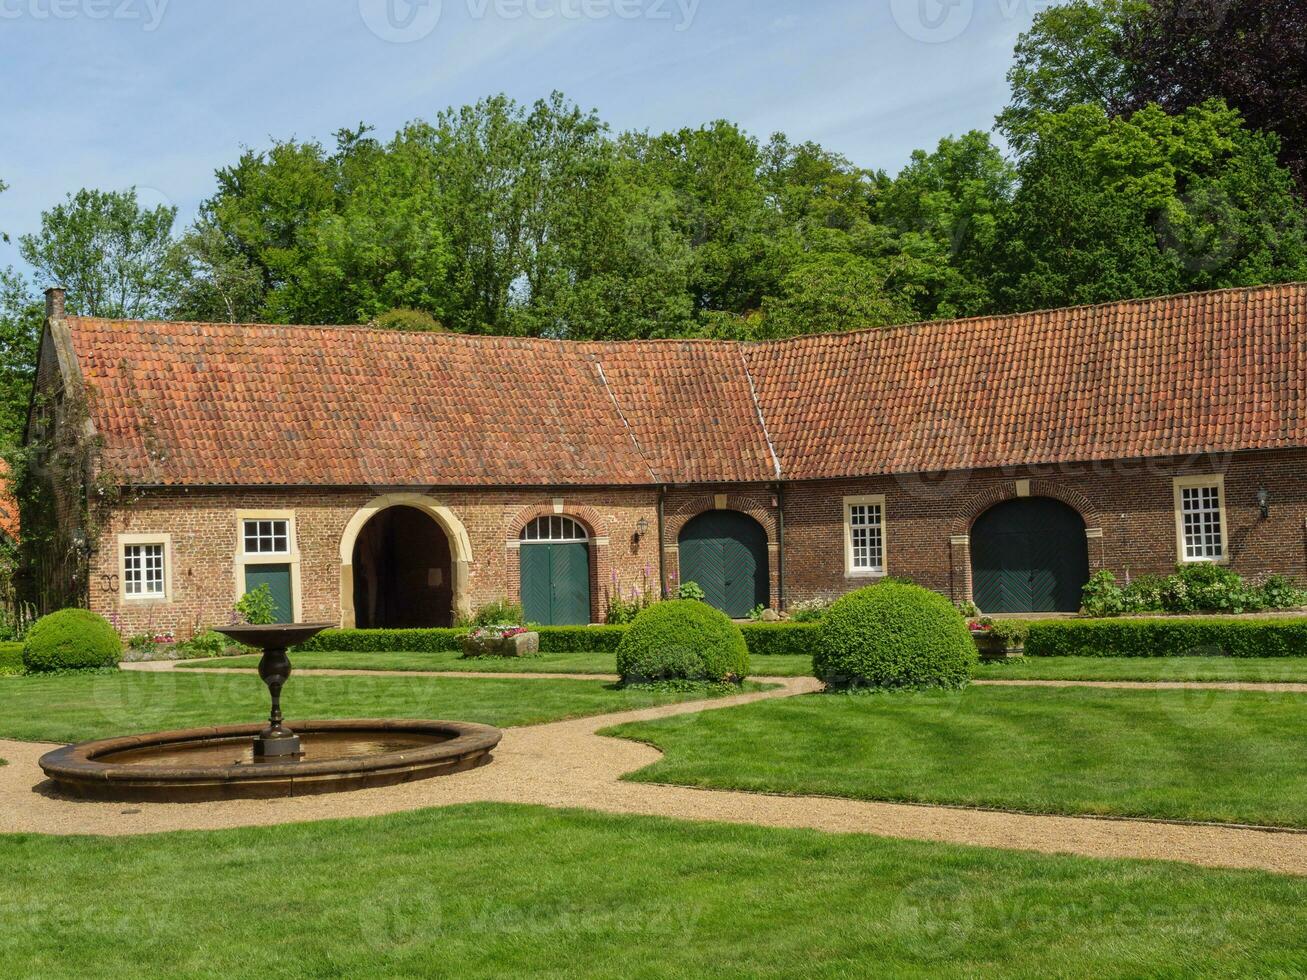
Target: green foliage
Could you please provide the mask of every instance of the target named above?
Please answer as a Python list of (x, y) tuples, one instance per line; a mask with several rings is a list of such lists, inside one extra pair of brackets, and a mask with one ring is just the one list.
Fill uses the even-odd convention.
[(706, 594), (702, 588), (697, 582), (691, 581), (680, 583), (676, 591), (676, 598), (682, 600), (691, 600), (703, 602), (706, 598)]
[(816, 638), (816, 623), (788, 621), (788, 622), (743, 624), (740, 628), (751, 656), (788, 655), (812, 656)]
[(174, 250), (179, 279), (170, 315), (183, 320), (238, 323), (257, 319), (263, 299), (264, 285), (262, 274), (210, 218), (202, 218), (180, 238)]
[(25, 671), (23, 660), (23, 642), (0, 642), (0, 677), (22, 675)]
[(103, 617), (84, 609), (71, 608), (58, 611), (41, 618), (29, 631), (23, 645), (23, 663), (28, 673), (37, 673), (64, 670), (115, 668), (122, 652), (121, 638)]
[(459, 625), (474, 628), (498, 625), (521, 625), (526, 622), (524, 612), (521, 605), (502, 598), (477, 609), (471, 618), (465, 621), (460, 621)]
[(978, 655), (964, 620), (947, 599), (932, 591), (907, 583), (887, 582), (854, 591), (836, 601), (816, 629), (815, 675), (834, 688), (864, 687), (907, 688), (935, 687), (960, 688), (967, 684)]
[(1277, 164), (1275, 136), (1248, 130), (1237, 113), (1214, 99), (1173, 116), (1152, 105), (1127, 118), (1109, 118), (1101, 107), (1080, 104), (1060, 113), (1038, 115), (1032, 124), (1032, 143), (1019, 168), (1020, 186), (1000, 223), (992, 276), (996, 306), (1003, 310), (1027, 310), (1179, 292), (1292, 280), (1307, 277), (1307, 218), (1294, 196), (1290, 174)]
[(624, 683), (647, 683), (652, 681), (679, 680), (722, 682), (741, 682), (749, 673), (749, 653), (741, 630), (723, 613), (697, 600), (679, 599), (655, 604), (640, 614), (626, 632), (617, 650), (617, 666)]
[(1252, 657), (1307, 657), (1307, 618), (1291, 617), (1256, 619), (1162, 617), (1095, 620), (1034, 621), (1030, 624), (1026, 648), (1027, 657), (1182, 657), (1205, 656)]
[(424, 628), (420, 629), (333, 629), (323, 631), (295, 649), (307, 652), (348, 652), (371, 653), (406, 652), (422, 653), (433, 652), (452, 652), (460, 650), (460, 639), (469, 632), (467, 628)]
[(143, 319), (165, 315), (171, 307), (178, 285), (180, 272), (171, 232), (177, 209), (163, 204), (150, 209), (139, 204), (135, 187), (119, 193), (85, 189), (68, 195), (66, 201), (42, 213), (40, 232), (19, 237), (21, 254), (35, 269), (42, 280), (67, 286), (67, 306), (70, 313), (116, 318)]
[(188, 658), (220, 657), (224, 655), (233, 644), (228, 638), (213, 630), (207, 630), (196, 634), (187, 640), (177, 644), (178, 652)]
[(1014, 52), (1014, 62), (1007, 75), (1012, 100), (998, 117), (998, 126), (1014, 147), (1026, 148), (1035, 130), (1035, 118), (1041, 113), (1059, 113), (1081, 104), (1097, 105), (1114, 114), (1131, 101), (1134, 85), (1132, 68), (1119, 53), (1125, 35), (1138, 14), (1148, 6), (1143, 0), (1073, 0), (1038, 12), (1030, 29), (1018, 38)]
[(269, 625), (276, 622), (276, 605), (269, 586), (265, 583), (252, 590), (246, 592), (235, 605), (235, 611), (244, 623), (251, 625)]
[(810, 623), (820, 621), (829, 609), (831, 603), (825, 600), (815, 599), (792, 603), (787, 610), (791, 621), (797, 623)]
[(44, 308), (27, 281), (11, 267), (0, 270), (0, 446), (16, 446), (21, 442), (34, 380), (37, 352), (44, 323)]
[(446, 328), (428, 312), (407, 307), (401, 307), (384, 312), (368, 324), (376, 328), (414, 332), (446, 332)]
[(1271, 576), (1260, 584), (1249, 583), (1225, 566), (1211, 563), (1180, 564), (1175, 574), (1167, 577), (1142, 576), (1123, 588), (1118, 585), (1113, 574), (1105, 570), (1095, 573), (1085, 587), (1082, 602), (1084, 613), (1096, 617), (1108, 617), (1131, 613), (1158, 612), (1174, 613), (1217, 612), (1236, 614), (1274, 609), (1292, 609), (1307, 605), (1307, 593), (1283, 576)]

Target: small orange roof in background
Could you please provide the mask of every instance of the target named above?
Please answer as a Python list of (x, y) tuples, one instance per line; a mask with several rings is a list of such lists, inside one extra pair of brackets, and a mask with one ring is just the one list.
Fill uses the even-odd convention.
[(382, 331), (363, 328), (147, 322), (68, 318), (83, 375), (97, 393), (90, 401), (107, 463), (129, 483), (174, 485), (554, 486), (766, 481), (820, 478), (1307, 446), (1307, 284), (1295, 284), (1176, 296), (1006, 316), (939, 322), (754, 344), (692, 340), (603, 343)]
[(20, 513), (10, 480), (10, 469), (8, 463), (0, 457), (0, 532), (14, 541), (18, 541), (20, 528)]

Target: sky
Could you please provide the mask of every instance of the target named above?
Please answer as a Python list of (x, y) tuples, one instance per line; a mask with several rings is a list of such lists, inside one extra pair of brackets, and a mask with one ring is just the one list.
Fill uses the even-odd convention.
[[(336, 130), (366, 121), (386, 138), (406, 122), (501, 91), (528, 104), (556, 89), (602, 116), (615, 130), (669, 130), (726, 117), (762, 138), (781, 130), (797, 141), (812, 139), (862, 165), (897, 172), (915, 148), (932, 148), (943, 136), (989, 127), (1008, 96), (1004, 77), (1016, 37), (1048, 3), (1039, 0), (364, 0), (0, 0), (0, 89), (7, 94), (0, 120), (0, 178), (11, 188), (0, 196), (0, 229), (13, 237), (39, 227), (39, 214), (81, 186), (112, 190), (135, 186), (144, 203), (173, 203), (186, 223), (214, 188), (214, 170), (234, 162), (243, 148), (265, 149), (274, 138), (331, 141)], [(23, 265), (13, 242), (0, 245), (0, 265)]]

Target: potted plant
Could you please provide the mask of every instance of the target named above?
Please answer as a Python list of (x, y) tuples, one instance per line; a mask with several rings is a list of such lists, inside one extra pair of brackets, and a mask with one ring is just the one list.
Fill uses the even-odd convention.
[(499, 624), (479, 627), (460, 639), (464, 658), (489, 657), (524, 657), (539, 654), (539, 633), (518, 625)]
[(991, 660), (1020, 657), (1024, 656), (1024, 645), (1028, 630), (1028, 625), (1022, 621), (1014, 620), (996, 621), (988, 617), (971, 621), (968, 625), (982, 659)]

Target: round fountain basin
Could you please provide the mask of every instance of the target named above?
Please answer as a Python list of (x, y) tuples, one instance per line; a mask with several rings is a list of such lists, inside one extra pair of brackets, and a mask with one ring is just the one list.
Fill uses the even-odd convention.
[(247, 798), (273, 798), (326, 793), (401, 783), (467, 770), (488, 763), (502, 735), (498, 729), (473, 723), (399, 720), (341, 720), (290, 723), (300, 737), (304, 755), (295, 760), (255, 761), (252, 740), (265, 726), (255, 724), (163, 732), (92, 741), (53, 750), (40, 759), (41, 767), (60, 792), (80, 797), (105, 800), (174, 802)]

